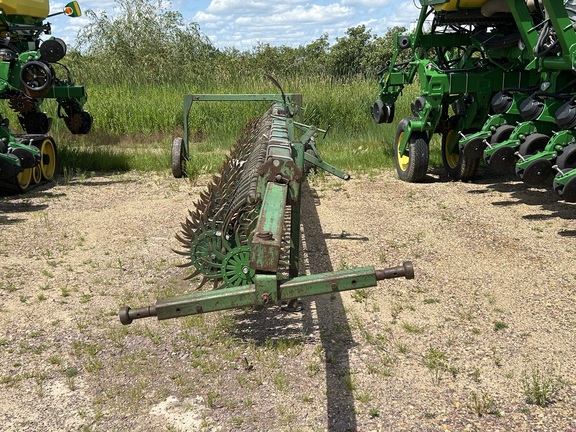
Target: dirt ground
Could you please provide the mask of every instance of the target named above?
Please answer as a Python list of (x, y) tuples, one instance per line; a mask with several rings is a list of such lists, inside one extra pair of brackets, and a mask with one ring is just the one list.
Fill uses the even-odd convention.
[[(576, 206), (559, 201), (550, 189), (529, 188), (512, 178), (496, 177), (483, 170), (473, 183), (450, 182), (432, 172), (425, 184), (399, 182), (392, 169), (375, 176), (361, 176), (345, 182), (329, 177), (312, 179), (305, 189), (302, 212), (303, 272), (316, 273), (368, 265), (384, 268), (412, 259), (416, 275), (414, 280), (397, 279), (378, 282), (378, 288), (303, 299), (303, 311), (289, 314), (277, 308), (236, 310), (165, 321), (149, 318), (123, 327), (116, 316), (120, 306), (150, 306), (156, 299), (193, 291), (197, 281), (183, 281), (189, 270), (177, 267), (183, 260), (171, 250), (179, 247), (174, 237), (206, 180), (195, 185), (160, 174), (93, 175), (75, 179), (68, 184), (46, 185), (23, 196), (0, 198), (0, 429), (8, 431), (213, 431), (557, 431), (576, 430), (576, 296), (575, 292)], [(529, 401), (531, 397), (547, 402), (544, 407)]]

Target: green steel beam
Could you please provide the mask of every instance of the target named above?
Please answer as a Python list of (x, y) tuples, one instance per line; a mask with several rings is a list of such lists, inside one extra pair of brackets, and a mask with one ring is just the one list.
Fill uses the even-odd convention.
[(155, 305), (136, 309), (126, 307), (120, 308), (119, 316), (122, 324), (129, 324), (135, 319), (155, 316), (160, 320), (186, 316), (221, 310), (259, 305), (271, 305), (283, 300), (288, 300), (303, 297), (370, 287), (376, 285), (378, 280), (401, 277), (411, 279), (415, 276), (411, 262), (406, 262), (401, 266), (380, 270), (376, 270), (373, 266), (321, 274), (297, 277), (280, 281), (276, 281), (276, 275), (257, 274), (254, 284), (204, 292), (183, 295), (167, 299), (158, 299)]
[(557, 57), (545, 57), (542, 63), (545, 68), (553, 69), (576, 70), (576, 33), (573, 27), (574, 24), (568, 15), (563, 1), (555, 0), (542, 0), (545, 9), (555, 31), (559, 43), (561, 47), (561, 54)]
[(46, 98), (71, 99), (80, 99), (86, 97), (86, 92), (84, 86), (68, 85), (56, 85), (51, 87), (47, 93), (44, 97)]
[(288, 185), (269, 182), (266, 188), (253, 238), (250, 249), (250, 267), (258, 271), (271, 272), (277, 272), (281, 249), (284, 224), (284, 218), (288, 189)]

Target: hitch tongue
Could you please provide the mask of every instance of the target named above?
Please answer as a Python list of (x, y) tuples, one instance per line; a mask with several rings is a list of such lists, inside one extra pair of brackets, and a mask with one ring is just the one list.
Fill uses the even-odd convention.
[(123, 325), (127, 325), (131, 324), (134, 319), (145, 318), (155, 316), (157, 315), (155, 306), (149, 306), (140, 308), (132, 309), (127, 306), (121, 308), (119, 312), (119, 316), (120, 320)]
[(407, 279), (414, 279), (414, 270), (413, 265), (411, 261), (405, 261), (402, 266), (393, 267), (375, 271), (376, 279), (380, 280), (393, 278), (404, 277)]

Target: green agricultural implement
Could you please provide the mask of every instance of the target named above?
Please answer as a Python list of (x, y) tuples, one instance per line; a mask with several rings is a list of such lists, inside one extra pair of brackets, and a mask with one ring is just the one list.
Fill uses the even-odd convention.
[(154, 316), (164, 319), (232, 308), (260, 305), (273, 305), (284, 302), (288, 308), (294, 308), (298, 298), (374, 286), (378, 280), (403, 276), (409, 279), (414, 275), (411, 262), (405, 262), (402, 266), (380, 270), (370, 267), (345, 270), (323, 274), (300, 276), (299, 263), (302, 185), (308, 171), (320, 168), (348, 181), (350, 176), (319, 158), (315, 142), (317, 135), (326, 131), (295, 121), (302, 105), (301, 94), (280, 94), (282, 95), (184, 95), (184, 138), (175, 138), (172, 147), (172, 170), (176, 177), (185, 176), (187, 163), (192, 157), (189, 147), (188, 116), (193, 103), (201, 101), (268, 101), (273, 105), (264, 115), (247, 126), (223, 165), (219, 174), (214, 177), (207, 191), (203, 192), (193, 211), (182, 225), (182, 231), (177, 237), (185, 249), (179, 253), (186, 257), (185, 265), (195, 268), (188, 278), (201, 277), (200, 286), (212, 281), (214, 290), (158, 300), (155, 305), (136, 309), (123, 307), (119, 314), (122, 324), (129, 324), (135, 319)]
[[(11, 133), (7, 119), (0, 117), (0, 192), (23, 192), (32, 185), (51, 180), (55, 174), (57, 161), (57, 150), (55, 142), (48, 134), (52, 121), (40, 108), (46, 99), (56, 99), (58, 116), (63, 119), (72, 134), (87, 134), (92, 127), (92, 117), (84, 108), (87, 98), (84, 87), (73, 83), (69, 70), (60, 61), (66, 54), (67, 47), (63, 40), (51, 36), (51, 25), (45, 19), (55, 15), (65, 14), (71, 17), (81, 16), (81, 12), (77, 2), (69, 2), (61, 12), (50, 15), (48, 0), (0, 0), (0, 98), (8, 101), (9, 107), (17, 113), (19, 122), (26, 134), (16, 135)], [(45, 40), (41, 40), (42, 35), (48, 36)]]
[(447, 175), (456, 180), (472, 180), (481, 161), (496, 171), (503, 171), (514, 168), (517, 176), (530, 186), (544, 185), (551, 180), (554, 191), (567, 202), (576, 202), (576, 0), (420, 0), (422, 7), (415, 31), (408, 35), (398, 35), (395, 53), (379, 80), (379, 96), (372, 108), (373, 119), (378, 123), (391, 123), (394, 119), (394, 104), (405, 86), (418, 78), (421, 93), (412, 104), (412, 116), (402, 119), (398, 124), (394, 147), (399, 178), (411, 182), (423, 181), (427, 173), (430, 141), (435, 133), (440, 134), (443, 165)]

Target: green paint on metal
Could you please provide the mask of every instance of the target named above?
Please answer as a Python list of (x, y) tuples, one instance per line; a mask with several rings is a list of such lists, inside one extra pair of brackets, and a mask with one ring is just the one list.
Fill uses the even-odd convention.
[(252, 240), (250, 250), (250, 267), (256, 270), (266, 272), (277, 272), (281, 249), (284, 224), (284, 216), (286, 205), (288, 187), (284, 184), (280, 184), (269, 182), (266, 189), (257, 223)]

